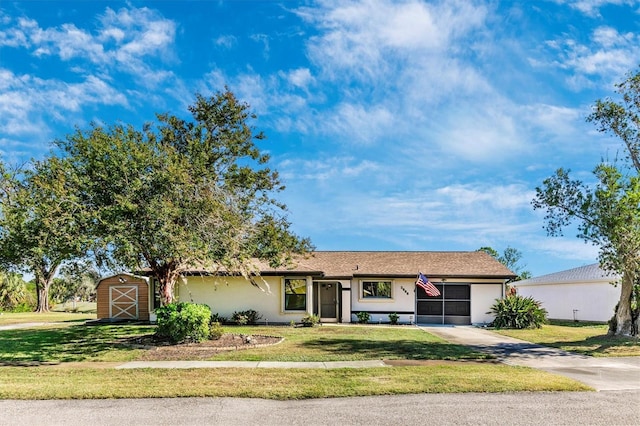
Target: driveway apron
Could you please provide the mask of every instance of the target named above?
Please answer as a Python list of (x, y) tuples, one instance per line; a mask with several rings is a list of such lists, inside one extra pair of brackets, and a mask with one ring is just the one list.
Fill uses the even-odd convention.
[(640, 390), (640, 357), (593, 357), (576, 354), (557, 349), (534, 344), (517, 339), (497, 334), (487, 330), (472, 326), (460, 326), (420, 325), (421, 329), (440, 337), (452, 343), (468, 346), (482, 352), (493, 354), (503, 363), (511, 365), (530, 367), (565, 376), (574, 379), (590, 386), (599, 391), (610, 390)]

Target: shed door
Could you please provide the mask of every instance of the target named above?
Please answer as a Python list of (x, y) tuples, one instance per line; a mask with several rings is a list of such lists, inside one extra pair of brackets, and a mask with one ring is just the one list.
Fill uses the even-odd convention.
[(138, 286), (132, 285), (120, 285), (118, 286), (111, 286), (109, 289), (109, 308), (110, 318), (129, 319), (138, 319)]

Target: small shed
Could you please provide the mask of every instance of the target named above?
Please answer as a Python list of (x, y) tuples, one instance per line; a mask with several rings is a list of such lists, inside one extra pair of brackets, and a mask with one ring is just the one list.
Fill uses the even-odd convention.
[(99, 281), (97, 287), (97, 319), (120, 320), (136, 320), (149, 321), (149, 278), (123, 273), (115, 275), (104, 278)]

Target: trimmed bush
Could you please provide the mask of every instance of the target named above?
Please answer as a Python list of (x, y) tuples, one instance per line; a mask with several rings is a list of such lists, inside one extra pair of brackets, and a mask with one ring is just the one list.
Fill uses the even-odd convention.
[(390, 324), (395, 325), (397, 325), (398, 324), (399, 316), (397, 313), (391, 313), (388, 315), (390, 322)]
[(195, 342), (200, 342), (209, 338), (210, 332), (210, 323), (211, 313), (210, 308), (206, 305), (181, 302), (172, 303), (156, 309), (157, 321), (157, 329), (156, 334), (161, 337), (167, 338), (174, 343), (178, 343), (186, 341)]
[(258, 314), (258, 312), (252, 309), (242, 311), (234, 312), (231, 318), (232, 322), (234, 322), (238, 325), (255, 325), (258, 320), (262, 318), (262, 316)]
[(221, 338), (224, 333), (224, 330), (222, 326), (219, 322), (213, 322), (208, 326), (210, 327), (209, 334), (209, 339), (212, 340), (217, 340)]
[(541, 307), (541, 304), (530, 296), (524, 297), (517, 295), (510, 295), (502, 299), (496, 300), (489, 313), (496, 315), (492, 325), (497, 328), (512, 328), (516, 329), (535, 328), (540, 328), (543, 324), (547, 322), (547, 311)]
[(320, 323), (320, 319), (317, 315), (311, 314), (312, 315), (308, 314), (303, 317), (302, 316), (301, 323), (305, 326), (307, 326), (312, 327), (317, 325)]
[(222, 316), (218, 313), (214, 313), (211, 315), (210, 324), (211, 326), (211, 324), (216, 322), (220, 324), (225, 324), (229, 323), (229, 321), (226, 317)]
[(364, 324), (369, 322), (370, 320), (370, 314), (367, 312), (362, 311), (357, 313), (356, 316), (358, 319), (358, 323)]

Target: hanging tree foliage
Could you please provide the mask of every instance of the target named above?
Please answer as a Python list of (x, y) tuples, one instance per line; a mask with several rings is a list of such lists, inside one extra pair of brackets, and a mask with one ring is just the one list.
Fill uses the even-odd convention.
[(193, 120), (187, 121), (169, 114), (159, 114), (157, 125), (149, 124), (138, 130), (129, 125), (117, 124), (107, 128), (95, 125), (88, 131), (78, 131), (57, 143), (80, 182), (78, 190), (91, 224), (89, 232), (97, 238), (93, 249), (99, 261), (135, 270), (147, 269), (158, 280), (163, 304), (172, 302), (175, 282), (185, 272), (191, 270), (222, 270), (243, 275), (253, 282), (253, 258), (261, 259), (274, 266), (285, 264), (293, 253), (301, 253), (311, 249), (309, 241), (298, 237), (290, 231), (285, 206), (272, 196), (284, 189), (277, 172), (268, 167), (269, 156), (258, 149), (255, 142), (265, 138), (248, 124), (254, 117), (244, 103), (238, 101), (230, 91), (226, 90), (208, 98), (197, 95), (195, 103), (189, 107)]
[(597, 124), (599, 131), (614, 135), (623, 141), (625, 149), (624, 160), (611, 163), (604, 162), (596, 167), (594, 172), (597, 182), (594, 187), (577, 180), (570, 179), (569, 172), (561, 168), (540, 187), (533, 202), (534, 209), (546, 209), (546, 230), (551, 235), (562, 235), (562, 230), (574, 220), (578, 222), (578, 237), (599, 246), (599, 259), (602, 268), (621, 275), (620, 289), (621, 293), (615, 314), (610, 322), (609, 334), (622, 335), (637, 335), (640, 288), (640, 73), (629, 76), (627, 80), (617, 86), (622, 101), (598, 100), (588, 120)]

